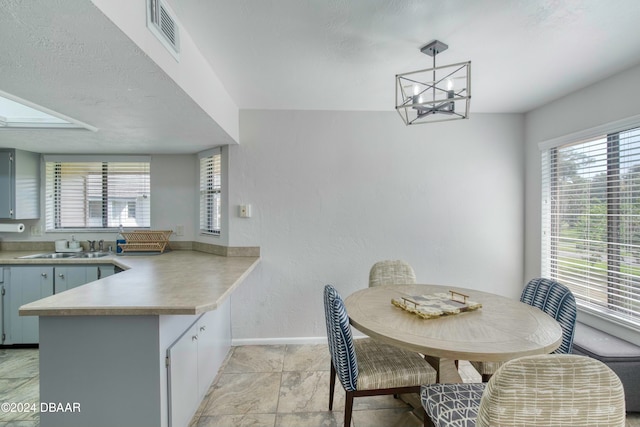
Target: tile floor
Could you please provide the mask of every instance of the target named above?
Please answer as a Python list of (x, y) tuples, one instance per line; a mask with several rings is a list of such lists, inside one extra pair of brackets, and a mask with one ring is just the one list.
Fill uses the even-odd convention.
[[(344, 392), (338, 383), (333, 413), (328, 411), (329, 357), (326, 345), (281, 345), (275, 346), (248, 346), (234, 347), (230, 353), (221, 372), (206, 396), (189, 427), (243, 427), (248, 426), (291, 427), (342, 427), (344, 400)], [(30, 349), (0, 350), (0, 402), (38, 402), (38, 351)], [(423, 425), (412, 413), (408, 405), (390, 396), (359, 398), (355, 400), (352, 427), (401, 426), (415, 427)], [(0, 427), (37, 427), (39, 423), (39, 414), (9, 414), (0, 412)], [(461, 363), (460, 374), (464, 381), (476, 381), (480, 378), (469, 364)], [(640, 414), (628, 414), (626, 427), (640, 427)]]

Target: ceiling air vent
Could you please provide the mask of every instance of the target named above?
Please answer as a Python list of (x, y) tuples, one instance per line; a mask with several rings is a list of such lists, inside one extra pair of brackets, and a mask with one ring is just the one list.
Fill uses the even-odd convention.
[(177, 21), (173, 13), (164, 1), (160, 0), (149, 0), (147, 26), (152, 31), (175, 58), (177, 61), (179, 58), (179, 30)]

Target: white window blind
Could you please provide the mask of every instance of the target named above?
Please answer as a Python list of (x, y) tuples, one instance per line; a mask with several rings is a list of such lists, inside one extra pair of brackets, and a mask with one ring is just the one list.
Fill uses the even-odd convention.
[(545, 149), (542, 154), (542, 274), (566, 285), (571, 289), (581, 307), (635, 328), (640, 328), (640, 127), (629, 130), (606, 134), (599, 137)]
[(150, 226), (150, 165), (148, 161), (51, 161), (45, 157), (46, 201), (46, 230), (77, 229), (100, 229), (124, 227), (146, 228)]
[(213, 154), (200, 157), (200, 233), (209, 234), (219, 235), (221, 231), (221, 155), (218, 149)]

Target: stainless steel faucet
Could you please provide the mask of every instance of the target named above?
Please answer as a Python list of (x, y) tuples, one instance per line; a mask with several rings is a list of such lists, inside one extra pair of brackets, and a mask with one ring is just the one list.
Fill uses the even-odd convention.
[(100, 240), (98, 243), (99, 247), (99, 251), (102, 252), (104, 251), (104, 240)]
[(90, 240), (86, 241), (89, 243), (89, 250), (90, 252), (94, 252), (95, 250), (95, 246), (96, 240)]

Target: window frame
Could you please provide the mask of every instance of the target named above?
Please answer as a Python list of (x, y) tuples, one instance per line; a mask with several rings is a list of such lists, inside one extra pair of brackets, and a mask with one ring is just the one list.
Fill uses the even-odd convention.
[(199, 234), (220, 237), (222, 233), (223, 210), (222, 207), (222, 155), (220, 147), (198, 153), (199, 171)]
[[(142, 196), (146, 200), (147, 206), (141, 211), (148, 217), (144, 219), (143, 225), (122, 223), (122, 227), (126, 229), (151, 229), (151, 209), (150, 205), (151, 187), (151, 156), (101, 155), (43, 155), (43, 172), (45, 193), (44, 214), (46, 232), (112, 232), (119, 229), (121, 224), (115, 224), (109, 217), (111, 210), (109, 204), (115, 200), (108, 197), (110, 192), (109, 179), (122, 173), (117, 171), (128, 163), (147, 164), (139, 170), (144, 172), (142, 180), (146, 190)], [(101, 222), (101, 227), (93, 224), (84, 227), (76, 224), (65, 227), (62, 223), (62, 215), (60, 202), (61, 180), (61, 164), (101, 164), (100, 180), (101, 194), (98, 198), (84, 190), (84, 200), (85, 210), (84, 219), (85, 223), (93, 218), (97, 222)], [(94, 217), (96, 209), (100, 209), (100, 217)], [(115, 166), (117, 170), (109, 172), (109, 165)], [(87, 168), (87, 176), (91, 175), (91, 169)], [(128, 213), (128, 200), (124, 202)], [(55, 168), (51, 173), (48, 168)], [(81, 195), (78, 201), (83, 200)]]
[[(606, 301), (600, 306), (594, 303), (594, 297), (584, 296), (573, 288), (579, 310), (633, 330), (640, 330), (640, 288), (632, 284), (627, 291), (626, 298), (631, 309), (620, 303), (620, 288), (613, 288), (610, 282), (612, 275), (619, 275), (620, 250), (616, 245), (620, 245), (621, 239), (614, 236), (620, 231), (616, 221), (622, 221), (616, 215), (620, 215), (620, 204), (625, 196), (619, 192), (623, 175), (620, 169), (620, 159), (619, 134), (626, 132), (632, 133), (640, 130), (640, 115), (543, 142), (539, 144), (542, 157), (541, 176), (541, 275), (563, 282), (562, 278), (558, 279), (558, 273), (561, 269), (558, 265), (560, 258), (558, 254), (558, 243), (554, 246), (552, 232), (560, 240), (559, 224), (552, 223), (557, 216), (552, 215), (554, 207), (554, 198), (558, 196), (550, 190), (561, 188), (554, 180), (552, 164), (554, 153), (558, 162), (557, 150), (576, 144), (594, 142), (603, 144), (606, 151), (606, 183), (604, 204), (606, 208), (605, 213), (605, 239), (596, 241), (604, 243), (605, 251)], [(589, 285), (590, 279), (585, 279), (586, 289), (598, 289), (598, 285)], [(640, 146), (640, 137), (633, 135), (633, 147)], [(635, 281), (637, 273), (631, 273), (631, 283)], [(632, 250), (637, 245), (625, 245)], [(635, 217), (632, 212), (625, 217)]]

